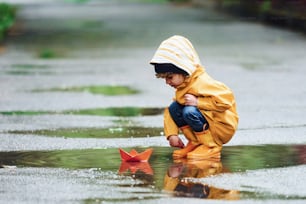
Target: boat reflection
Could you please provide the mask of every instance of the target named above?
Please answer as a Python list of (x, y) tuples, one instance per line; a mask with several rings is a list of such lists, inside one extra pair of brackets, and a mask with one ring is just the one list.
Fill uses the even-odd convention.
[(153, 171), (149, 163), (147, 162), (130, 162), (122, 161), (122, 162), (119, 169), (119, 174), (122, 174), (128, 172), (129, 170), (131, 174), (136, 174), (137, 171), (142, 172), (149, 175), (153, 175)]

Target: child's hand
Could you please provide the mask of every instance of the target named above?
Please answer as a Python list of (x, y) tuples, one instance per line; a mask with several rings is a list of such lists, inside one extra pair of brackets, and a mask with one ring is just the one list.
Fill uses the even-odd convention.
[(197, 97), (191, 94), (185, 94), (184, 97), (185, 101), (185, 105), (193, 106), (197, 106)]
[(169, 137), (169, 142), (170, 146), (174, 147), (183, 148), (184, 148), (185, 145), (184, 144), (180, 138), (176, 135), (173, 135)]
[(184, 169), (184, 165), (181, 163), (175, 163), (171, 165), (168, 170), (168, 175), (173, 178), (177, 178), (182, 174)]

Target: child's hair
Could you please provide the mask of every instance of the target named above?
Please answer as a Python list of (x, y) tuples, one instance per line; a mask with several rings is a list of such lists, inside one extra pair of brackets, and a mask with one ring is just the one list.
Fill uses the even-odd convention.
[[(180, 73), (166, 72), (164, 73), (157, 73), (155, 74), (156, 78), (166, 78), (170, 75), (175, 74), (180, 74)], [(185, 76), (183, 77), (189, 77), (189, 75), (187, 74), (181, 74)]]
[(155, 74), (156, 78), (167, 78), (168, 76), (173, 74), (173, 72), (168, 72), (164, 73), (157, 73)]
[(154, 67), (157, 78), (166, 78), (168, 75), (173, 74), (179, 74), (188, 75), (188, 73), (184, 70), (171, 63), (153, 63)]

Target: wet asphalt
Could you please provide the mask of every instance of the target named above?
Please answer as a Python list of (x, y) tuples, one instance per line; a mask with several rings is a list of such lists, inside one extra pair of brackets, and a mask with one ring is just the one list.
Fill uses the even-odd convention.
[[(18, 23), (5, 42), (1, 44), (0, 65), (0, 112), (29, 111), (57, 111), (103, 107), (135, 107), (162, 108), (169, 104), (173, 95), (173, 89), (167, 86), (163, 80), (155, 79), (153, 69), (148, 63), (161, 41), (175, 34), (184, 35), (193, 43), (208, 73), (213, 77), (227, 84), (234, 91), (240, 118), (239, 127), (234, 137), (226, 146), (258, 146), (267, 144), (296, 145), (306, 145), (306, 79), (306, 39), (305, 35), (293, 31), (236, 18), (204, 9), (180, 5), (139, 3), (116, 1), (92, 1), (83, 4), (61, 3), (54, 1), (50, 3), (36, 3), (19, 4)], [(114, 172), (101, 172), (94, 169), (79, 169), (72, 171), (60, 168), (5, 167), (0, 170), (1, 185), (0, 190), (0, 203), (63, 203), (102, 202), (110, 203), (129, 199), (136, 203), (165, 203), (202, 202), (196, 199), (183, 199), (171, 198), (153, 190), (144, 188), (129, 190), (117, 189), (119, 185), (108, 190), (108, 186), (117, 182), (123, 185), (135, 185), (135, 181), (120, 177)], [(53, 114), (49, 115), (0, 115), (0, 152), (39, 151), (108, 148), (143, 146), (152, 146), (165, 147), (169, 145), (162, 134), (146, 138), (122, 138), (116, 139), (47, 137), (43, 135), (15, 134), (9, 131), (14, 131), (67, 128), (103, 128), (117, 125), (115, 116), (100, 117)], [(230, 188), (241, 190), (257, 189), (285, 196), (266, 200), (265, 203), (304, 203), (306, 195), (303, 191), (306, 182), (302, 174), (306, 169), (305, 164), (299, 166), (234, 174), (205, 181), (224, 188), (230, 183)], [(129, 86), (139, 90), (141, 94), (121, 96), (106, 96), (87, 93), (41, 92), (33, 92), (36, 88), (44, 89), (88, 85), (118, 85)], [(142, 127), (162, 127), (163, 123), (162, 115), (155, 116), (142, 116), (130, 118), (132, 122)], [(52, 59), (44, 59), (38, 56), (49, 50), (56, 56)], [(228, 202), (259, 203), (257, 199)], [(49, 190), (36, 193), (37, 189), (48, 188)], [(267, 186), (266, 177), (272, 177)], [(29, 65), (31, 69), (19, 69)], [(140, 197), (135, 201), (134, 194)]]

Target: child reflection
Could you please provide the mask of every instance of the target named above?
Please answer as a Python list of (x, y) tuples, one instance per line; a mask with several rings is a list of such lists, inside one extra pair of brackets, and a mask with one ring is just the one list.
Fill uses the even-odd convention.
[(176, 160), (174, 162), (168, 169), (164, 179), (164, 190), (170, 192), (175, 196), (182, 197), (190, 197), (208, 199), (218, 199), (235, 200), (239, 199), (239, 192), (234, 190), (226, 190), (213, 187), (203, 183), (197, 182), (193, 182), (185, 178), (202, 178), (218, 174), (223, 173), (223, 169), (221, 161), (214, 161), (204, 160), (200, 161)]

